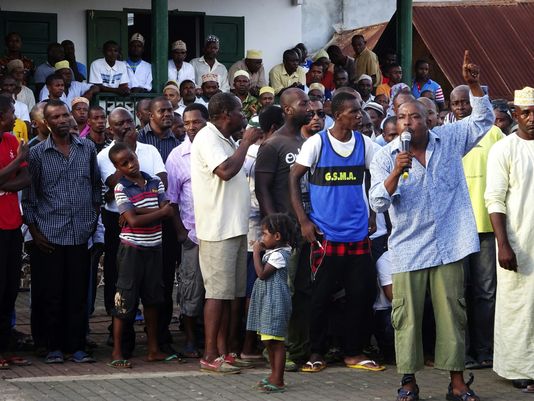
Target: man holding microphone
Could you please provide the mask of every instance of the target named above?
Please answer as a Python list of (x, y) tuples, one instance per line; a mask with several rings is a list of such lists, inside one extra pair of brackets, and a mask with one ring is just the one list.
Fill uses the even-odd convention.
[[(458, 122), (428, 130), (426, 107), (417, 101), (411, 101), (400, 106), (397, 115), (397, 132), (411, 132), (410, 151), (400, 152), (400, 139), (396, 139), (376, 153), (370, 168), (372, 180), (370, 192), (370, 205), (378, 213), (389, 212), (393, 228), (389, 241), (389, 249), (392, 257), (393, 279), (392, 323), (395, 329), (397, 368), (403, 375), (397, 401), (419, 400), (419, 388), (416, 383), (415, 372), (423, 368), (424, 364), (421, 330), (425, 293), (430, 288), (436, 321), (436, 345), (434, 366), (439, 369), (450, 371), (451, 382), (447, 394), (447, 401), (476, 401), (480, 399), (463, 379), (464, 366), (466, 313), (464, 299), (462, 258), (479, 250), (478, 235), (462, 166), (462, 157), (471, 150), (492, 126), (494, 118), (490, 101), (484, 94), (479, 83), (479, 68), (470, 62), (469, 52), (465, 51), (462, 70), (464, 79), (470, 89), (470, 99), (473, 110), (470, 116)], [(408, 176), (402, 175), (409, 168)]]

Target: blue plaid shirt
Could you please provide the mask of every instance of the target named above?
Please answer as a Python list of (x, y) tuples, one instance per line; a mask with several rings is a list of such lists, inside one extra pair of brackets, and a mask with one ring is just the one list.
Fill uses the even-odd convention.
[(396, 156), (399, 151), (399, 138), (393, 141), (376, 153), (370, 167), (371, 177), (371, 187), (369, 193), (371, 207), (379, 214), (389, 210), (392, 226), (392, 232), (389, 238), (389, 249), (392, 256), (392, 273), (408, 272), (455, 262), (479, 250), (478, 235), (462, 165), (462, 157), (471, 150), (493, 125), (494, 117), (491, 104), (487, 96), (481, 97), (470, 96), (473, 114), (462, 120), (448, 125), (437, 127), (428, 132), (429, 140), (426, 151), (426, 167), (422, 166), (414, 157), (408, 180), (400, 178), (396, 192), (390, 196), (383, 183), (393, 170)]
[(24, 217), (26, 224), (35, 224), (40, 231), (51, 243), (61, 245), (78, 245), (87, 243), (94, 231), (97, 220), (97, 210), (102, 200), (101, 195), (102, 185), (96, 157), (96, 150), (94, 144), (89, 140), (72, 136), (69, 157), (65, 157), (56, 147), (50, 135), (49, 138), (30, 149), (29, 158), (29, 170), (31, 178), (31, 185), (23, 191), (22, 205)]

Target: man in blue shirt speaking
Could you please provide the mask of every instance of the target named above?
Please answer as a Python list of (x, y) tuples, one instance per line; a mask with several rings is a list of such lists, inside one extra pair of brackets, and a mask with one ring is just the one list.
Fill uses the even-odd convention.
[[(479, 67), (471, 63), (468, 51), (465, 51), (462, 75), (470, 90), (470, 100), (473, 110), (469, 117), (449, 125), (428, 129), (426, 108), (418, 101), (410, 101), (400, 106), (397, 115), (397, 128), (399, 133), (407, 131), (411, 133), (410, 152), (399, 152), (399, 139), (395, 139), (376, 154), (371, 164), (370, 206), (378, 213), (389, 212), (393, 228), (389, 241), (389, 249), (392, 256), (393, 280), (392, 323), (395, 329), (396, 356), (398, 372), (404, 374), (396, 400), (407, 401), (417, 400), (419, 391), (414, 373), (424, 367), (421, 330), (425, 293), (429, 286), (436, 320), (435, 368), (450, 371), (451, 382), (446, 400), (457, 401), (478, 401), (479, 399), (463, 380), (466, 314), (464, 297), (462, 259), (479, 250), (478, 235), (462, 166), (462, 157), (471, 150), (491, 127), (494, 119), (492, 108), (479, 83)], [(402, 178), (405, 168), (409, 168), (409, 178)]]

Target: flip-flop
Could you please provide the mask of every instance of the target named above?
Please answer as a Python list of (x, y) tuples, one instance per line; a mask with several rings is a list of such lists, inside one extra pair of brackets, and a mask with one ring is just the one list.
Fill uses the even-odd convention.
[(285, 387), (283, 386), (277, 386), (273, 384), (268, 382), (268, 383), (259, 388), (259, 390), (265, 393), (282, 393), (286, 391)]
[(314, 361), (316, 362), (307, 361), (304, 366), (301, 367), (301, 372), (310, 373), (316, 373), (320, 372), (325, 369), (326, 369), (327, 366), (325, 362), (321, 361)]
[(125, 359), (121, 360), (114, 360), (107, 364), (109, 366), (118, 369), (131, 369), (132, 367), (132, 365), (130, 361)]
[[(353, 369), (357, 369), (371, 371), (382, 371), (386, 369), (385, 366), (379, 365), (374, 361), (372, 360), (364, 360), (354, 364), (346, 364), (346, 367)], [(375, 367), (368, 366), (366, 365), (373, 364)]]
[(534, 385), (528, 385), (526, 388), (522, 389), (522, 392), (525, 393), (534, 393)]
[(259, 389), (264, 386), (268, 384), (269, 384), (268, 378), (267, 377), (262, 379), (255, 385), (256, 389)]
[(0, 359), (0, 370), (9, 370), (10, 368), (8, 361), (5, 359)]
[(13, 356), (6, 358), (7, 363), (11, 364), (12, 365), (20, 367), (29, 366), (32, 364), (31, 361), (19, 356)]
[(62, 352), (60, 351), (52, 351), (47, 354), (47, 355), (45, 359), (45, 363), (48, 364), (60, 364), (64, 363), (64, 357)]
[(77, 351), (68, 359), (71, 361), (77, 363), (95, 363), (96, 361), (97, 360), (85, 352), (83, 351)]

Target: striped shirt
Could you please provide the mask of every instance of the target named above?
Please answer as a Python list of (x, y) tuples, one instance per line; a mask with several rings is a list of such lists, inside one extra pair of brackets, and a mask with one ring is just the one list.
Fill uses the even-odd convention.
[(154, 134), (149, 123), (143, 128), (139, 132), (138, 138), (138, 142), (148, 144), (156, 147), (162, 158), (164, 163), (165, 163), (169, 155), (173, 149), (181, 144), (181, 143), (174, 135), (170, 128), (167, 130), (162, 138)]
[(40, 231), (51, 243), (61, 245), (79, 245), (87, 243), (94, 230), (97, 219), (97, 210), (101, 203), (101, 182), (94, 144), (88, 140), (71, 135), (71, 142), (69, 156), (65, 157), (57, 148), (51, 136), (29, 150), (29, 170), (31, 178), (31, 185), (23, 191), (22, 205), (24, 217), (26, 224), (35, 224)]
[(436, 82), (430, 79), (429, 80), (422, 85), (422, 86), (414, 80), (412, 87), (412, 93), (417, 100), (425, 90), (431, 91), (434, 95), (436, 103), (444, 103), (445, 99), (441, 86)]
[[(114, 190), (116, 203), (120, 214), (136, 208), (147, 208), (158, 209), (161, 203), (166, 200), (164, 186), (160, 179), (141, 172), (145, 180), (145, 186), (141, 187), (124, 177), (119, 180)], [(162, 239), (162, 233), (161, 222), (157, 221), (147, 226), (141, 227), (132, 227), (125, 225), (122, 229), (119, 237), (123, 243), (130, 245), (141, 247), (160, 247)]]

